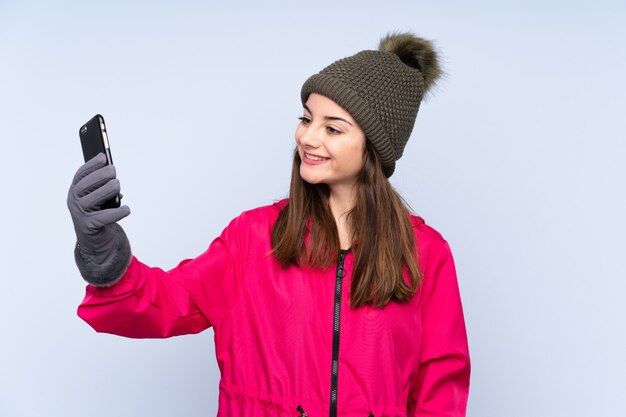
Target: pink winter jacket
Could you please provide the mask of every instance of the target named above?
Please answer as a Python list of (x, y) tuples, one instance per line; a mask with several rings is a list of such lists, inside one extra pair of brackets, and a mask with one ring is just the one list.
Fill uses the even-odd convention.
[(407, 303), (390, 302), (383, 308), (369, 307), (349, 308), (350, 279), (354, 261), (352, 252), (342, 253), (336, 266), (322, 272), (294, 267), (284, 270), (269, 252), (272, 228), (286, 200), (245, 212), (233, 220), (199, 257), (183, 261), (171, 271), (150, 267), (133, 258), (121, 281), (110, 287), (88, 287), (77, 314), (97, 331), (135, 338), (160, 338), (200, 332), (212, 326), (215, 334), (215, 349), (220, 372), (218, 416), (256, 417), (337, 416), (353, 417), (414, 416), (465, 416), (470, 374), (470, 363), (465, 325), (453, 258), (447, 242), (419, 216), (412, 216), (424, 281), (415, 297)]

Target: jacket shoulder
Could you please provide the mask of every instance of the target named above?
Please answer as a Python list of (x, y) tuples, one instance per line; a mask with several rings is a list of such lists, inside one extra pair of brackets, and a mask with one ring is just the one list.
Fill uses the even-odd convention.
[(438, 241), (445, 240), (441, 233), (436, 229), (432, 226), (426, 222), (424, 218), (420, 216), (411, 214), (410, 217), (413, 227), (418, 237), (426, 238), (430, 240)]
[(250, 228), (254, 228), (258, 230), (264, 229), (267, 227), (272, 228), (285, 204), (287, 199), (275, 201), (274, 203), (246, 210), (242, 212), (231, 221), (230, 226), (235, 226)]
[(411, 214), (410, 216), (414, 231), (415, 237), (419, 252), (422, 258), (428, 256), (427, 254), (434, 248), (439, 248), (447, 244), (447, 240), (443, 236), (437, 229), (427, 223), (423, 217)]
[(246, 217), (251, 222), (268, 220), (266, 219), (276, 220), (280, 212), (286, 206), (288, 199), (282, 199), (267, 205), (261, 206), (244, 211), (239, 215)]

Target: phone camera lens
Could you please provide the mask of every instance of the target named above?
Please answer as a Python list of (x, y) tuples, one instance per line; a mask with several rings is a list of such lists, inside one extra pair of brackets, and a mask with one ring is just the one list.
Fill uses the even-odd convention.
[(87, 126), (85, 125), (86, 126), (82, 126), (80, 130), (81, 135), (82, 134), (85, 134), (87, 131)]

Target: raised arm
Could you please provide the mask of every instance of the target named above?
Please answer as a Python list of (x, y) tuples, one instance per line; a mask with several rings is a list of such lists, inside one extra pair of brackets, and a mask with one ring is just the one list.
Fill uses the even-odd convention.
[(113, 166), (108, 166), (102, 154), (80, 167), (72, 182), (68, 195), (68, 204), (77, 237), (75, 260), (83, 278), (89, 283), (85, 297), (78, 309), (78, 315), (91, 325), (97, 331), (138, 338), (161, 338), (190, 333), (196, 333), (220, 322), (230, 310), (238, 293), (238, 285), (242, 260), (247, 250), (240, 242), (248, 242), (240, 237), (248, 232), (244, 215), (236, 217), (204, 253), (194, 259), (183, 260), (175, 269), (167, 271), (145, 265), (132, 255), (126, 234), (117, 222), (131, 212), (126, 206), (114, 209), (100, 209), (103, 203), (119, 192), (120, 188)]

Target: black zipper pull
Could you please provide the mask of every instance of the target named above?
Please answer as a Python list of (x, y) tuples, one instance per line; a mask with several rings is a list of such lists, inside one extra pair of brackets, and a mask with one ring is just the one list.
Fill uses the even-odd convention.
[(297, 407), (297, 411), (301, 413), (298, 417), (306, 417), (308, 416), (301, 405), (298, 405)]

